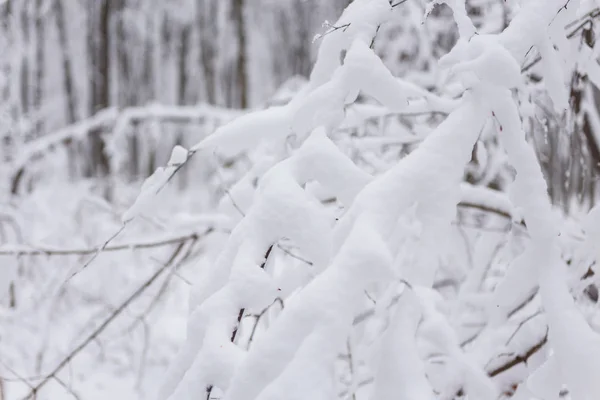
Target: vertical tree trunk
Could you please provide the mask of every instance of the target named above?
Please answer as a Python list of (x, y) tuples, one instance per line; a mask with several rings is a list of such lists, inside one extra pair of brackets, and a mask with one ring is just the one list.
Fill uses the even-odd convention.
[(91, 97), (90, 114), (93, 114), (109, 106), (110, 100), (110, 64), (109, 60), (110, 44), (110, 4), (111, 0), (93, 0), (94, 6), (90, 7), (91, 19), (89, 26), (92, 31), (91, 39), (90, 60), (92, 72), (91, 81)]
[(131, 78), (130, 64), (129, 62), (127, 42), (125, 20), (124, 22), (123, 13), (125, 5), (125, 0), (116, 0), (115, 9), (115, 13), (117, 14), (116, 31), (116, 52), (117, 72), (118, 90), (117, 103), (118, 107), (125, 107), (134, 104), (134, 93), (131, 92), (129, 82)]
[[(54, 13), (58, 39), (59, 55), (62, 66), (62, 80), (63, 88), (66, 100), (66, 119), (67, 124), (74, 124), (78, 119), (77, 103), (78, 99), (77, 92), (74, 84), (73, 69), (70, 52), (64, 7), (63, 6), (63, 0), (54, 0)], [(79, 175), (79, 171), (81, 164), (77, 162), (81, 150), (81, 146), (79, 142), (70, 141), (68, 145), (69, 173), (72, 180)]]
[(199, 63), (202, 67), (204, 75), (204, 85), (206, 93), (206, 101), (210, 104), (217, 104), (217, 98), (216, 98), (217, 78), (215, 65), (216, 59), (216, 49), (218, 45), (218, 39), (219, 35), (218, 28), (218, 2), (210, 0), (197, 0), (196, 17), (198, 28), (199, 45), (200, 49), (199, 54)]
[[(11, 29), (12, 0), (7, 0), (6, 2), (0, 5), (0, 20), (2, 32), (6, 37), (9, 37)], [(2, 147), (2, 161), (9, 162), (12, 158), (14, 153), (13, 149), (14, 143), (14, 138), (11, 131), (9, 130), (2, 132), (2, 139), (0, 143)], [(11, 86), (10, 82), (5, 82), (2, 88), (2, 99), (3, 109), (12, 112), (11, 107)], [(2, 66), (2, 73), (6, 76), (10, 76), (11, 70), (11, 64), (7, 59)]]
[[(126, 28), (126, 23), (123, 17), (123, 13), (125, 9), (126, 0), (115, 0), (114, 9), (114, 13), (117, 17), (116, 28), (116, 49), (117, 77), (118, 87), (117, 106), (121, 108), (136, 105), (144, 88), (137, 85), (133, 82), (133, 75), (131, 59), (129, 52), (134, 50), (128, 44), (128, 40)], [(136, 179), (139, 173), (139, 147), (137, 135), (131, 135), (128, 139), (128, 160), (126, 173), (129, 179)]]
[[(180, 37), (180, 44), (178, 50), (178, 74), (179, 78), (178, 83), (178, 104), (183, 105), (187, 104), (190, 96), (188, 88), (189, 82), (187, 64), (187, 55), (190, 49), (191, 31), (191, 26), (187, 25), (181, 28)], [(187, 144), (184, 142), (186, 129), (184, 126), (178, 130), (176, 144), (184, 146)], [(180, 172), (179, 181), (180, 189), (184, 189), (187, 185), (187, 168)]]
[(24, 116), (29, 113), (30, 98), (29, 96), (30, 86), (29, 77), (30, 79), (29, 56), (28, 52), (30, 44), (29, 32), (29, 17), (27, 8), (27, 4), (22, 4), (22, 8), (20, 11), (22, 38), (22, 56), (20, 76), (20, 81), (21, 87), (20, 91), (21, 103), (21, 111)]
[(54, 7), (59, 44), (59, 49), (62, 66), (63, 82), (67, 105), (67, 123), (70, 124), (74, 123), (78, 119), (77, 112), (77, 93), (74, 86), (73, 69), (70, 54), (70, 50), (65, 19), (65, 14), (63, 6), (63, 0), (55, 0)]
[(45, 19), (43, 13), (43, 6), (44, 0), (36, 0), (35, 9), (36, 14), (35, 23), (36, 46), (35, 55), (35, 83), (33, 101), (33, 106), (36, 113), (37, 120), (35, 129), (36, 135), (41, 136), (43, 129), (43, 115), (42, 111), (44, 92), (45, 50)]
[[(153, 41), (147, 39), (144, 43), (144, 50), (143, 54), (145, 67), (142, 71), (142, 77), (143, 87), (145, 87), (146, 101), (150, 99), (154, 98), (155, 93), (154, 92), (155, 88), (153, 76), (155, 75), (153, 59), (154, 48)], [(151, 16), (146, 19), (146, 28), (147, 32), (152, 32), (153, 26), (153, 21)]]
[[(5, 37), (9, 37), (11, 29), (12, 0), (8, 0), (0, 5), (0, 21), (2, 25), (2, 33)], [(6, 83), (2, 91), (2, 99), (4, 103), (8, 103), (10, 100), (10, 84)], [(3, 67), (3, 72), (6, 76), (10, 76), (10, 63), (6, 61)]]
[(311, 12), (317, 6), (311, 1), (306, 1), (302, 2), (294, 2), (294, 14), (297, 19), (297, 28), (296, 32), (297, 37), (293, 38), (293, 73), (297, 75), (308, 77), (310, 74), (312, 66), (311, 57), (311, 47), (312, 43), (311, 36)]
[[(23, 2), (10, 0), (6, 4), (7, 21), (9, 25), (9, 34), (12, 40), (12, 49), (16, 54), (10, 58), (9, 65), (10, 63), (9, 72), (12, 78), (8, 83), (8, 92), (10, 112), (13, 123), (19, 122), (23, 115), (22, 104), (22, 97), (21, 93), (22, 85), (21, 78), (25, 47), (23, 38), (22, 27), (22, 20), (21, 15), (23, 8)], [(13, 138), (14, 145), (17, 146), (21, 143), (23, 138), (19, 135), (15, 134)]]
[[(110, 32), (111, 0), (90, 0), (93, 4), (89, 7), (88, 34), (88, 42), (90, 82), (91, 90), (90, 115), (110, 106)], [(101, 136), (102, 131), (90, 132), (91, 154), (91, 171), (93, 176), (100, 177), (108, 176), (109, 171), (109, 162), (104, 150), (104, 143)]]
[(189, 94), (188, 85), (189, 83), (187, 65), (187, 55), (190, 49), (191, 31), (191, 26), (185, 26), (181, 28), (180, 38), (180, 42), (178, 56), (178, 74), (179, 78), (178, 83), (178, 102), (181, 106), (188, 102)]
[(163, 87), (162, 82), (163, 77), (162, 64), (164, 53), (164, 45), (165, 19), (161, 9), (157, 10), (154, 9), (151, 15), (152, 25), (150, 36), (152, 44), (152, 67), (153, 71), (152, 82), (152, 92), (153, 94), (152, 99), (158, 101), (161, 95)]
[(232, 14), (236, 29), (236, 33), (238, 44), (238, 51), (236, 63), (236, 78), (239, 96), (239, 106), (243, 109), (248, 107), (248, 90), (247, 67), (247, 47), (246, 38), (245, 15), (245, 0), (233, 0), (232, 5)]

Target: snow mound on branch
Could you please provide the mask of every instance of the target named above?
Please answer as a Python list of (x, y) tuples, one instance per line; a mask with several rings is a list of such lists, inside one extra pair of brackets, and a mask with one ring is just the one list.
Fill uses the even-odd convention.
[[(322, 373), (331, 367), (336, 357), (340, 338), (346, 337), (352, 325), (353, 318), (361, 303), (361, 294), (369, 283), (390, 276), (391, 257), (381, 238), (370, 226), (367, 220), (360, 220), (330, 267), (316, 277), (308, 286), (286, 303), (286, 307), (274, 324), (264, 335), (257, 339), (245, 359), (236, 371), (231, 387), (226, 396), (226, 400), (275, 399), (300, 399), (309, 394), (329, 393)], [(291, 381), (295, 390), (290, 390)]]

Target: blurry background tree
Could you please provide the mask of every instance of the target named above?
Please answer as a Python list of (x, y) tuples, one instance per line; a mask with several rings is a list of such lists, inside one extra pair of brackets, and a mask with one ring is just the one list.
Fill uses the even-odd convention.
[[(25, 144), (111, 107), (120, 109), (154, 103), (165, 105), (192, 105), (204, 103), (227, 108), (264, 107), (285, 82), (296, 85), (309, 75), (317, 47), (312, 40), (323, 22), (336, 16), (350, 0), (317, 1), (313, 0), (97, 0), (77, 1), (55, 0), (6, 0), (0, 4), (2, 39), (2, 108), (4, 125), (2, 151), (7, 162)], [(571, 201), (592, 203), (596, 192), (596, 178), (599, 158), (595, 92), (587, 77), (574, 72), (570, 115), (556, 115), (551, 111), (532, 121), (532, 130), (539, 133), (539, 152), (543, 156), (546, 175), (550, 178), (552, 199), (568, 209)], [(436, 7), (430, 20), (420, 26), (425, 0), (414, 0), (407, 6), (398, 8), (397, 17), (382, 29), (374, 46), (389, 68), (398, 76), (406, 77), (432, 90), (438, 89), (442, 78), (437, 71), (436, 60), (451, 48), (458, 35), (447, 6)], [(72, 155), (69, 170), (71, 177), (102, 177), (110, 174), (110, 164), (101, 133), (107, 126), (98, 126), (83, 142), (66, 143)], [(500, 32), (508, 23), (512, 12), (506, 1), (470, 0), (468, 4), (470, 14), (479, 30), (484, 33)], [(128, 147), (131, 179), (140, 179), (150, 174), (155, 166), (165, 161), (165, 155), (153, 148), (140, 146), (137, 135), (131, 135)], [(574, 25), (573, 40), (581, 40), (585, 46), (593, 45), (594, 33), (586, 43), (582, 35), (593, 30), (587, 25), (584, 30)], [(186, 130), (179, 126), (174, 134), (165, 134), (173, 143), (185, 141)], [(540, 79), (534, 65), (525, 66), (527, 77), (533, 82)], [(566, 130), (570, 135), (557, 135), (557, 130)], [(150, 163), (139, 164), (146, 157)]]
[[(204, 252), (215, 244), (203, 245), (204, 233), (222, 234), (227, 230), (212, 213), (229, 198), (238, 217), (244, 206), (230, 189), (249, 169), (259, 175), (269, 160), (262, 153), (192, 159), (163, 194), (170, 196), (153, 215), (121, 235), (86, 273), (65, 289), (63, 282), (121, 227), (121, 214), (132, 203), (143, 180), (167, 162), (176, 143), (189, 148), (223, 124), (249, 110), (284, 104), (304, 85), (312, 69), (320, 39), (314, 36), (325, 31), (352, 0), (0, 0), (0, 371), (26, 387), (31, 378), (54, 367), (73, 348), (73, 341), (92, 331), (91, 347), (74, 368), (80, 376), (104, 379), (95, 367), (102, 361), (114, 367), (115, 374), (134, 371), (135, 390), (118, 392), (125, 398), (147, 398), (156, 377), (162, 373), (183, 329), (179, 316), (192, 273), (204, 263)], [(526, 90), (519, 93), (521, 104), (531, 103), (530, 113), (521, 116), (537, 149), (554, 204), (571, 217), (590, 208), (597, 201), (600, 154), (600, 122), (597, 77), (584, 75), (576, 65), (570, 70), (570, 109), (562, 115), (555, 112), (544, 90), (537, 54), (533, 50), (522, 67)], [(408, 0), (395, 7), (390, 21), (381, 27), (373, 46), (393, 74), (445, 98), (461, 95), (436, 62), (453, 47), (459, 35), (449, 7), (438, 5), (426, 21), (422, 21), (428, 0)], [(445, 116), (434, 113), (403, 115), (385, 112), (364, 98), (347, 111), (345, 125), (331, 138), (357, 165), (376, 175), (409, 153)], [(493, 132), (482, 132), (464, 181), (502, 191), (513, 177)], [(481, 34), (501, 32), (513, 18), (515, 0), (467, 0), (468, 12)], [(507, 210), (495, 210), (495, 225), (475, 232), (487, 232), (497, 246), (489, 260), (490, 279), (495, 279), (506, 265), (506, 254), (519, 253), (520, 230), (505, 240)], [(591, 12), (566, 26), (570, 38), (584, 54), (593, 54), (600, 8), (590, 7)], [(142, 280), (158, 266), (170, 272), (159, 287), (146, 292), (132, 312), (128, 300), (132, 287), (148, 288), (153, 283)], [(108, 315), (120, 316), (107, 332), (94, 331)], [(108, 394), (85, 386), (86, 400)], [(187, 247), (174, 253), (164, 250), (182, 243)], [(448, 278), (442, 291), (459, 284)], [(164, 303), (157, 300), (169, 289), (171, 296)], [(482, 228), (479, 217), (471, 225)]]

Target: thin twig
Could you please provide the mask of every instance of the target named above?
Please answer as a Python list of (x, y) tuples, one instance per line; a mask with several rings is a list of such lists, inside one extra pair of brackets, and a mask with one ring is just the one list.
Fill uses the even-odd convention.
[(255, 316), (255, 322), (252, 329), (251, 334), (250, 334), (247, 346), (247, 350), (249, 349), (254, 338), (260, 320), (266, 313), (275, 303), (279, 303), (281, 306), (282, 311), (285, 308), (284, 303), (282, 299), (278, 297), (274, 300), (272, 304), (271, 304), (260, 312), (259, 314)]
[(314, 263), (310, 261), (305, 259), (302, 257), (293, 253), (289, 250), (284, 247), (280, 244), (277, 244), (277, 247), (283, 251), (283, 252), (289, 256), (302, 262), (310, 266), (314, 265), (312, 264)]
[(515, 330), (507, 340), (505, 344), (507, 347), (516, 335), (525, 324), (542, 313), (539, 309), (538, 311), (537, 311), (533, 314), (529, 316), (520, 322), (518, 326)]
[(39, 377), (24, 377), (15, 370), (1, 359), (0, 360), (0, 364), (1, 364), (11, 373), (17, 378), (13, 379), (4, 377), (0, 377), (0, 379), (10, 382), (11, 381), (19, 382), (23, 383), (32, 389), (33, 389), (33, 385), (28, 381), (32, 380), (41, 378)]
[(355, 374), (354, 361), (352, 355), (351, 341), (350, 336), (347, 341), (348, 360), (349, 370), (351, 377), (351, 381), (349, 391), (350, 391), (352, 396), (352, 400), (356, 400), (356, 396), (354, 384), (355, 382)]
[(508, 370), (521, 363), (527, 363), (530, 357), (535, 354), (544, 347), (548, 340), (548, 333), (546, 333), (542, 339), (524, 353), (516, 356), (500, 366), (495, 368), (487, 373), (490, 377), (494, 377)]
[[(567, 38), (571, 39), (576, 36), (579, 31), (587, 26), (592, 24), (592, 21), (596, 18), (600, 16), (600, 10), (596, 9), (589, 13), (584, 16), (585, 19), (579, 19), (567, 25), (567, 29), (572, 26), (580, 22), (574, 29), (567, 34)], [(521, 69), (521, 72), (526, 72), (532, 68), (540, 62), (542, 58), (538, 55), (535, 59)]]
[(339, 30), (343, 30), (345, 32), (347, 28), (352, 24), (349, 23), (338, 26), (330, 25), (329, 28), (331, 28), (322, 34), (319, 34), (314, 37), (313, 42), (313, 43), (323, 38), (323, 37), (332, 33)]
[(402, 0), (396, 3), (391, 5), (392, 8), (394, 8), (408, 1), (409, 0)]
[(27, 400), (35, 396), (40, 389), (42, 388), (76, 356), (102, 333), (123, 311), (149, 287), (150, 287), (163, 272), (174, 264), (177, 258), (183, 249), (186, 242), (181, 242), (177, 247), (167, 262), (153, 274), (124, 301), (117, 307), (113, 313), (65, 357), (41, 382), (34, 386), (27, 396), (23, 397), (23, 400)]
[(135, 328), (137, 324), (141, 322), (145, 323), (144, 319), (152, 310), (158, 303), (161, 297), (163, 296), (167, 289), (172, 277), (175, 276), (177, 268), (181, 267), (184, 263), (184, 261), (189, 259), (193, 249), (198, 239), (197, 235), (196, 237), (189, 237), (190, 243), (188, 249), (185, 254), (181, 257), (181, 261), (177, 265), (173, 265), (173, 267), (167, 277), (161, 285), (156, 294), (144, 311), (141, 312), (133, 323), (123, 331), (129, 332)]
[(81, 400), (81, 397), (69, 386), (59, 378), (57, 376), (53, 376), (53, 379), (61, 385), (64, 389), (68, 391), (68, 393), (72, 395), (76, 400)]
[(65, 284), (89, 266), (100, 254), (109, 244), (113, 240), (122, 232), (123, 232), (127, 225), (126, 221), (120, 228), (119, 230), (115, 232), (112, 236), (107, 239), (101, 247), (99, 247), (92, 257), (80, 268), (71, 273), (66, 280)]
[[(82, 255), (87, 255), (96, 253), (102, 248), (74, 248), (54, 249), (50, 248), (36, 247), (37, 248), (25, 249), (18, 248), (14, 249), (6, 248), (0, 250), (0, 255), (7, 256), (59, 256)], [(135, 249), (145, 249), (162, 247), (190, 240), (195, 240), (200, 236), (196, 233), (179, 236), (153, 241), (141, 242), (110, 246), (107, 246), (101, 251), (106, 252), (111, 252)], [(212, 232), (213, 228), (208, 228), (210, 229), (202, 235)]]
[[(232, 335), (230, 341), (234, 344), (240, 325), (241, 321), (245, 311), (245, 308), (240, 308), (238, 315), (237, 322), (232, 332)], [(261, 269), (265, 269), (266, 264), (272, 251), (274, 245), (271, 245), (267, 250), (265, 254), (264, 259), (260, 267)], [(210, 385), (206, 389), (207, 394), (206, 399), (210, 399), (211, 394), (214, 386)]]

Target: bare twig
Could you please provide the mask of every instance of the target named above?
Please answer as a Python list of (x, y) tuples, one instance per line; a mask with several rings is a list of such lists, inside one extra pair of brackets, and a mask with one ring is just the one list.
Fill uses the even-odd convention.
[(4, 377), (0, 377), (2, 380), (10, 382), (11, 381), (20, 382), (26, 385), (32, 389), (33, 389), (33, 385), (28, 381), (39, 378), (37, 377), (24, 377), (6, 363), (1, 359), (0, 360), (0, 364), (1, 364), (11, 373), (17, 378), (15, 379), (8, 378)]
[(525, 324), (534, 318), (542, 314), (542, 312), (538, 310), (533, 314), (521, 321), (515, 330), (507, 340), (505, 344), (505, 345), (509, 345), (516, 335)]
[(53, 379), (57, 382), (70, 394), (77, 400), (81, 400), (81, 397), (68, 385), (59, 378), (56, 376), (54, 376)]
[[(29, 249), (19, 248), (0, 248), (0, 255), (9, 256), (63, 256), (96, 254), (100, 249), (104, 252), (111, 252), (128, 250), (157, 248), (192, 240), (198, 239), (200, 235), (196, 233), (173, 237), (160, 240), (122, 244), (118, 245), (95, 248), (71, 248), (57, 249), (38, 247)], [(209, 228), (208, 231), (203, 233), (202, 235), (212, 232), (214, 228)]]
[[(576, 26), (567, 34), (567, 38), (571, 39), (577, 35), (579, 31), (592, 24), (593, 20), (600, 16), (600, 9), (594, 9), (577, 20), (567, 25), (567, 29)], [(535, 59), (521, 69), (521, 72), (526, 72), (532, 68), (536, 65), (541, 61), (541, 56), (538, 55)]]
[[(241, 320), (245, 311), (245, 308), (241, 308), (239, 314), (238, 313), (237, 323), (232, 333), (231, 340), (232, 344), (234, 342), (238, 331)], [(259, 268), (264, 269), (267, 262), (272, 251), (273, 247), (273, 245), (271, 245), (268, 249), (265, 254), (264, 260)]]
[[(234, 343), (238, 332), (241, 321), (245, 311), (245, 308), (241, 308), (238, 314), (237, 322), (232, 332), (232, 335), (230, 341)], [(267, 250), (265, 254), (264, 260), (259, 268), (264, 269), (271, 253), (274, 245), (271, 245)], [(206, 399), (210, 399), (211, 394), (213, 389), (213, 385), (209, 385), (206, 389), (206, 395), (207, 393)]]
[(99, 247), (92, 257), (80, 268), (72, 272), (68, 277), (64, 283), (65, 284), (89, 266), (112, 241), (122, 232), (123, 232), (127, 225), (126, 221), (112, 236), (107, 239), (101, 247)]
[[(512, 317), (524, 308), (534, 300), (539, 290), (537, 287), (536, 287), (527, 298), (526, 298), (507, 313), (507, 319)], [(486, 323), (483, 327), (474, 334), (465, 340), (461, 342), (460, 346), (463, 347), (471, 343), (477, 339), (480, 335), (488, 326)]]
[(339, 26), (329, 25), (329, 29), (325, 32), (323, 34), (319, 34), (314, 37), (313, 42), (313, 43), (321, 39), (325, 36), (330, 34), (336, 31), (341, 30), (346, 31), (346, 29), (352, 24), (348, 23)]
[(408, 1), (409, 0), (402, 0), (396, 3), (391, 5), (392, 8), (394, 8)]
[(568, 6), (570, 2), (570, 0), (567, 0), (565, 4), (558, 10), (556, 14), (552, 19), (549, 25), (551, 25), (561, 12), (564, 10), (566, 11)]
[(352, 396), (352, 400), (356, 400), (355, 385), (355, 373), (354, 362), (352, 354), (351, 341), (350, 336), (347, 341), (348, 359), (349, 370), (351, 377), (351, 382), (349, 390), (350, 391)]
[(279, 303), (281, 305), (281, 309), (284, 309), (284, 303), (282, 299), (278, 297), (278, 298), (275, 299), (273, 303), (263, 310), (257, 315), (255, 317), (255, 322), (248, 340), (247, 349), (249, 349), (254, 338), (260, 320), (266, 313), (275, 303)]
[(495, 368), (488, 372), (489, 377), (494, 377), (508, 370), (521, 363), (527, 363), (530, 357), (535, 354), (544, 347), (548, 340), (548, 332), (543, 338), (530, 348), (524, 353), (515, 356), (505, 363), (500, 366)]
[(123, 331), (130, 332), (136, 327), (138, 323), (144, 323), (146, 326), (147, 324), (144, 319), (158, 303), (159, 301), (166, 291), (170, 282), (172, 277), (176, 275), (176, 271), (184, 262), (184, 261), (189, 259), (192, 254), (195, 245), (198, 239), (197, 235), (196, 237), (190, 237), (189, 240), (190, 243), (186, 252), (181, 258), (181, 260), (178, 264), (174, 265), (167, 277), (161, 285), (156, 294), (144, 311), (141, 312), (133, 323)]
[(282, 244), (277, 244), (277, 247), (282, 250), (285, 254), (306, 264), (310, 266), (314, 265), (312, 264), (314, 263), (302, 257), (293, 253), (289, 250), (281, 245)]
[(147, 289), (151, 286), (162, 273), (169, 268), (176, 262), (179, 255), (183, 249), (186, 242), (182, 242), (177, 245), (175, 250), (167, 262), (153, 274), (124, 301), (117, 307), (113, 313), (78, 345), (39, 383), (32, 388), (28, 395), (23, 398), (25, 400), (33, 397), (52, 379), (75, 357), (104, 331), (123, 311)]

